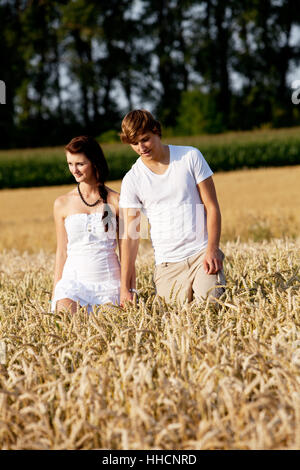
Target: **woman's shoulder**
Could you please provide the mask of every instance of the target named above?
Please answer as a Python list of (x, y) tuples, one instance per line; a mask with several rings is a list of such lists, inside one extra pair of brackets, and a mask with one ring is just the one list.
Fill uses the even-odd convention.
[(107, 203), (112, 206), (113, 206), (117, 214), (118, 214), (119, 206), (119, 198), (120, 196), (118, 192), (106, 186), (106, 188), (108, 192), (107, 199)]
[(72, 190), (65, 194), (59, 196), (55, 199), (54, 204), (54, 210), (55, 212), (59, 212), (63, 211), (71, 204), (73, 199), (76, 194), (76, 190), (74, 189), (72, 189)]
[(106, 187), (108, 194), (107, 199), (109, 203), (119, 203), (119, 200), (120, 194), (116, 191), (112, 189), (107, 186)]

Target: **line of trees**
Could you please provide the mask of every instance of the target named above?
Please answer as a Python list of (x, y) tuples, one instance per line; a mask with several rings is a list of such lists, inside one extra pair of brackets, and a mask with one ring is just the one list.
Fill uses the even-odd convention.
[(248, 129), (264, 126), (282, 127), (300, 124), (300, 110), (291, 101), (290, 73), (299, 65), (300, 45), (296, 39), (300, 21), (300, 10), (297, 0), (152, 0), (61, 0), (0, 0), (0, 79), (6, 83), (6, 104), (0, 106), (0, 147), (51, 145), (65, 143), (67, 139), (78, 133), (86, 132), (96, 136), (111, 129), (118, 129), (123, 114), (137, 105), (150, 108), (167, 128), (178, 134), (214, 133), (232, 129)]

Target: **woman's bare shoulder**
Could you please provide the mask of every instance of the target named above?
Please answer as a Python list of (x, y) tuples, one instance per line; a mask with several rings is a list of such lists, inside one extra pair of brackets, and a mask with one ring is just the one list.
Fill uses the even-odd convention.
[(72, 189), (72, 190), (65, 194), (59, 196), (55, 199), (54, 204), (54, 211), (57, 212), (61, 212), (65, 210), (72, 202), (77, 194), (76, 189)]
[(108, 203), (110, 203), (118, 205), (119, 203), (119, 198), (120, 196), (118, 192), (106, 186), (107, 190), (108, 190), (108, 194), (107, 199)]

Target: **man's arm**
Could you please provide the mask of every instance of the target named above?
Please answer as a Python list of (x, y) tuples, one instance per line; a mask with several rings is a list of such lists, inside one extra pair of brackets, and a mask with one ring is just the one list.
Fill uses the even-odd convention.
[(203, 263), (205, 272), (208, 274), (214, 274), (223, 268), (223, 255), (219, 248), (220, 237), (221, 233), (221, 215), (216, 193), (214, 183), (212, 177), (209, 177), (197, 185), (198, 190), (206, 212), (207, 220), (208, 243), (205, 256)]
[(121, 264), (121, 281), (120, 302), (121, 306), (127, 301), (133, 301), (133, 295), (130, 290), (135, 284), (135, 262), (138, 250), (140, 233), (140, 219), (141, 215), (139, 209), (120, 208), (120, 230)]

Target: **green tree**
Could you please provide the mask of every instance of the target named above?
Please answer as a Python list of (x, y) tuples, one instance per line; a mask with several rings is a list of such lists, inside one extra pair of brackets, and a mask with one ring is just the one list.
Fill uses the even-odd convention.
[(154, 102), (156, 112), (165, 126), (170, 127), (175, 125), (178, 113), (178, 105), (182, 91), (187, 90), (189, 81), (188, 62), (189, 64), (189, 50), (187, 46), (187, 41), (184, 32), (190, 19), (189, 14), (189, 7), (192, 2), (187, 0), (144, 0), (142, 20), (144, 24), (145, 40), (147, 39), (149, 44), (149, 53), (152, 58), (152, 78), (158, 85), (154, 88), (154, 92), (151, 96), (156, 98)]
[(222, 0), (205, 0), (201, 2), (202, 9), (198, 9), (194, 17), (193, 30), (192, 56), (194, 69), (201, 79), (201, 83), (200, 88), (210, 95), (210, 100), (215, 102), (214, 106), (218, 117), (218, 128), (220, 125), (220, 117), (222, 117), (222, 129), (230, 128), (230, 113), (232, 94), (230, 75), (232, 63), (232, 57), (234, 53), (233, 42), (233, 37), (236, 0), (229, 0), (225, 2)]
[(137, 23), (126, 14), (132, 2), (128, 0), (107, 0), (86, 2), (82, 0), (76, 0), (66, 4), (63, 8), (63, 16), (62, 27), (67, 50), (66, 54), (70, 75), (80, 88), (81, 116), (85, 129), (96, 134), (118, 126), (120, 121), (123, 110), (114, 92), (118, 86), (122, 87), (130, 108), (132, 105), (132, 94), (134, 89), (141, 81), (141, 74), (145, 69), (148, 62), (141, 49), (137, 47), (136, 40), (139, 34)]
[(0, 79), (4, 81), (6, 86), (6, 105), (0, 105), (0, 125), (1, 147), (8, 147), (12, 145), (15, 129), (15, 95), (23, 80), (25, 75), (25, 60), (23, 55), (22, 42), (22, 21), (21, 23), (22, 10), (20, 1), (12, 1), (0, 2), (0, 38), (1, 42), (0, 55), (1, 70), (0, 75)]
[(51, 135), (50, 129), (58, 120), (62, 121), (63, 115), (59, 75), (60, 55), (58, 26), (60, 18), (58, 2), (48, 0), (36, 1), (26, 2), (22, 15), (22, 32), (23, 36), (22, 45), (23, 56), (25, 60), (25, 76), (16, 94), (16, 104), (20, 110), (18, 114), (18, 121), (24, 132), (33, 138), (37, 134), (42, 141), (43, 136)]
[(215, 99), (210, 94), (206, 94), (198, 90), (190, 90), (182, 93), (177, 122), (176, 130), (179, 135), (196, 135), (210, 133), (218, 133), (222, 131), (223, 127), (223, 118), (222, 114), (217, 112)]
[[(233, 118), (232, 123), (234, 127), (252, 128), (267, 123), (276, 126), (284, 126), (293, 124), (293, 105), (290, 97), (291, 91), (287, 79), (290, 68), (294, 65), (299, 64), (300, 54), (299, 44), (291, 45), (291, 38), (293, 27), (299, 25), (300, 19), (299, 6), (297, 0), (248, 0), (237, 8), (236, 25), (241, 46), (234, 59), (234, 68), (243, 78), (243, 84), (239, 98), (235, 100)], [(247, 113), (243, 112), (247, 108)]]

